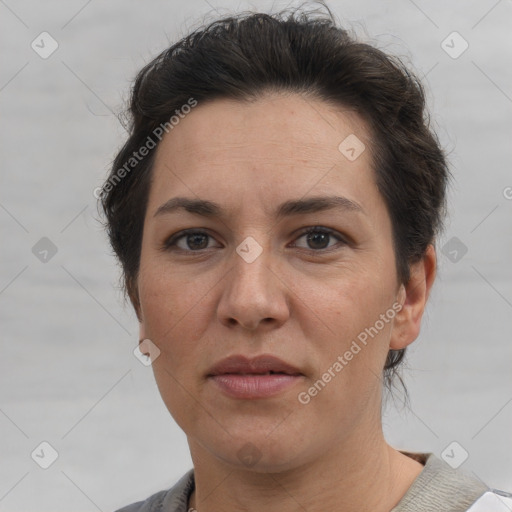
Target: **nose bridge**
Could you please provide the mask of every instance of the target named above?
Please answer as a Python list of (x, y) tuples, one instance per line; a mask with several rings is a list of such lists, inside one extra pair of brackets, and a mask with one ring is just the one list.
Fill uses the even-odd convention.
[(272, 286), (270, 282), (270, 278), (273, 274), (271, 269), (272, 263), (272, 258), (271, 251), (268, 244), (263, 242), (263, 235), (258, 235), (259, 243), (254, 236), (248, 236), (237, 246), (233, 256), (233, 268), (231, 282), (231, 292), (236, 294), (239, 299), (244, 298), (245, 301), (252, 296), (254, 302), (262, 301), (264, 295), (271, 292)]
[[(270, 248), (270, 243), (261, 244), (256, 240), (256, 236), (248, 236), (238, 245), (232, 255), (231, 270), (226, 277), (227, 279), (223, 291), (218, 310), (221, 321), (231, 323), (235, 321), (247, 328), (256, 328), (261, 321), (272, 319), (282, 323), (287, 316), (287, 306), (286, 299), (279, 285), (279, 280), (275, 274), (273, 258)], [(260, 235), (259, 239), (263, 241), (264, 235)]]
[[(268, 278), (268, 273), (271, 273), (272, 257), (269, 243), (261, 244), (252, 236), (248, 236), (237, 246), (233, 255), (233, 270), (235, 278), (238, 283), (243, 285), (245, 280), (254, 286), (262, 286)], [(257, 237), (262, 242), (263, 236), (261, 235)]]

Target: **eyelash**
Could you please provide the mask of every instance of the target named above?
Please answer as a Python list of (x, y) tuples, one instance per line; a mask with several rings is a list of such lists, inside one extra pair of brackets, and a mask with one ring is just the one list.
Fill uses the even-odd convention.
[[(213, 238), (208, 232), (192, 228), (190, 229), (183, 230), (169, 237), (164, 243), (162, 247), (163, 252), (171, 250), (176, 251), (180, 251), (186, 253), (200, 253), (209, 249), (201, 249), (195, 250), (187, 249), (187, 250), (176, 247), (178, 241), (188, 235), (195, 234), (201, 234)], [(348, 245), (348, 242), (335, 231), (331, 229), (320, 226), (316, 226), (314, 227), (310, 227), (303, 230), (299, 233), (296, 239), (300, 238), (311, 233), (320, 233), (332, 236), (338, 240), (338, 242), (341, 246)], [(336, 246), (320, 249), (315, 249), (299, 248), (300, 250), (307, 251), (311, 253), (332, 252), (330, 251), (342, 248)]]

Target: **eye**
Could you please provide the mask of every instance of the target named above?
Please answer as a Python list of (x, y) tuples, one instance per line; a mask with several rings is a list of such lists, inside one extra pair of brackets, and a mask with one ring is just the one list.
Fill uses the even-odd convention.
[[(347, 242), (336, 232), (327, 228), (319, 227), (312, 227), (303, 232), (297, 239), (305, 238), (306, 242), (309, 246), (304, 248), (317, 252), (324, 249), (330, 249), (336, 245), (336, 244), (328, 246), (333, 237), (338, 240), (338, 245), (346, 245)], [(293, 247), (301, 247), (294, 243)]]
[(209, 239), (214, 239), (207, 232), (203, 231), (194, 230), (185, 230), (175, 234), (165, 241), (163, 249), (168, 250), (175, 247), (180, 250), (186, 252), (198, 252), (210, 248), (208, 245)]
[[(214, 240), (210, 234), (204, 231), (191, 229), (181, 231), (168, 238), (164, 243), (162, 249), (165, 250), (171, 250), (176, 249), (185, 252), (199, 252), (213, 247), (209, 245), (209, 241)], [(337, 240), (339, 245), (346, 245), (347, 243), (338, 233), (328, 228), (320, 227), (312, 227), (302, 231), (296, 240), (305, 239), (307, 247), (302, 247), (295, 242), (291, 247), (297, 247), (315, 252), (332, 249), (337, 244), (329, 244), (333, 238)]]

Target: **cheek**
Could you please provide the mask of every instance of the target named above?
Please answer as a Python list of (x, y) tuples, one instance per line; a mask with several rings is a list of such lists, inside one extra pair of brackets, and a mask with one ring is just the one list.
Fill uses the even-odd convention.
[(161, 355), (168, 359), (167, 363), (172, 367), (177, 367), (182, 357), (186, 359), (193, 351), (190, 341), (198, 338), (202, 328), (206, 314), (205, 308), (208, 298), (201, 283), (191, 284), (190, 280), (185, 280), (178, 275), (163, 271), (155, 265), (151, 270), (147, 270), (139, 274), (139, 292), (145, 335), (155, 343), (161, 351)]
[[(204, 412), (202, 408), (197, 406), (199, 397), (196, 395), (196, 391), (187, 380), (187, 376), (180, 372), (180, 365), (175, 365), (176, 358), (169, 358), (167, 354), (162, 354), (153, 364), (154, 377), (162, 400), (170, 414), (176, 422), (185, 432), (191, 432), (194, 428), (194, 424), (198, 422)], [(182, 367), (186, 363), (181, 362)]]
[(154, 361), (152, 366), (156, 383), (163, 401), (171, 415), (179, 426), (186, 431), (190, 431), (202, 412), (194, 405), (196, 400), (191, 400), (191, 393), (195, 396), (196, 388), (198, 358), (201, 348), (196, 340), (201, 339), (205, 316), (205, 295), (201, 285), (185, 281), (175, 274), (171, 274), (155, 265), (139, 274), (139, 291), (145, 336), (158, 346), (160, 352), (159, 357)]
[(391, 306), (391, 287), (386, 281), (386, 276), (382, 274), (372, 273), (368, 271), (348, 272), (338, 279), (331, 282), (328, 289), (324, 289), (322, 294), (317, 294), (312, 304), (322, 305), (318, 310), (328, 321), (338, 328), (343, 326), (342, 333), (357, 335), (358, 331), (372, 324), (386, 308)]
[[(363, 272), (351, 275), (346, 274), (343, 278), (331, 283), (328, 288), (324, 288), (322, 294), (316, 293), (307, 301), (315, 306), (311, 307), (315, 315), (308, 314), (313, 321), (310, 327), (310, 332), (306, 334), (306, 339), (315, 340), (317, 354), (322, 354), (322, 365), (319, 376), (326, 371), (342, 356), (344, 361), (343, 370), (337, 373), (337, 381), (346, 380), (345, 386), (353, 387), (358, 382), (367, 378), (362, 371), (366, 374), (370, 371), (379, 376), (389, 345), (389, 337), (392, 325), (391, 321), (394, 315), (389, 314), (385, 321), (381, 321), (381, 315), (392, 310), (393, 297), (392, 288), (385, 275), (378, 279), (374, 276)], [(321, 323), (324, 327), (320, 329), (317, 318), (321, 319)]]

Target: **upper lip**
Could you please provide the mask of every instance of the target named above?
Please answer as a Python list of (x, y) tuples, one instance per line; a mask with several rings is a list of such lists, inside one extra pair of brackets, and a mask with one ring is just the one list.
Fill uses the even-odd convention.
[(226, 374), (264, 374), (269, 372), (280, 373), (285, 373), (291, 375), (302, 375), (298, 369), (276, 357), (268, 354), (264, 354), (253, 358), (249, 358), (242, 355), (232, 355), (220, 361), (210, 369), (207, 376)]

